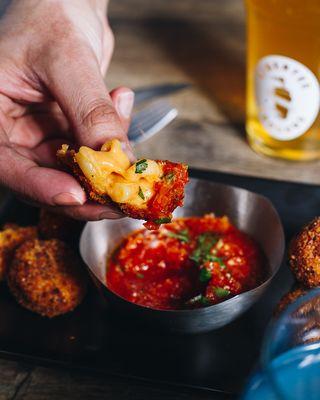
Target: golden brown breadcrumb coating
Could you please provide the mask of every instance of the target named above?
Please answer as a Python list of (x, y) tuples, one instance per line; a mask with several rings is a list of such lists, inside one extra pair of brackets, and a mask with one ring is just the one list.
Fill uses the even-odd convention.
[(26, 227), (21, 227), (17, 225), (13, 224), (6, 224), (0, 232), (0, 280), (4, 279), (10, 263), (14, 253), (15, 249), (25, 241), (37, 237), (37, 228), (32, 226)]
[(51, 212), (45, 209), (41, 209), (39, 217), (38, 229), (40, 237), (44, 239), (59, 239), (63, 241), (71, 242), (77, 239), (80, 233), (83, 226), (83, 222), (75, 220), (71, 218), (64, 215)]
[(67, 245), (57, 239), (45, 240), (34, 239), (28, 241), (23, 244), (16, 250), (15, 255), (8, 273), (8, 283), (10, 290), (20, 305), (43, 316), (52, 317), (71, 311), (80, 304), (86, 292), (87, 281), (81, 263), (77, 257)]
[(305, 226), (302, 230), (293, 240), (290, 246), (289, 253), (289, 263), (292, 271), (297, 280), (307, 287), (315, 287), (320, 285), (320, 218), (316, 217), (312, 222)]

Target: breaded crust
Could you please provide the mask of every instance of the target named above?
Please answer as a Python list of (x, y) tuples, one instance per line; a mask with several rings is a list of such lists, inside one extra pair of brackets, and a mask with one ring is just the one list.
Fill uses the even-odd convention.
[(297, 280), (307, 287), (315, 287), (320, 285), (320, 218), (316, 217), (313, 221), (303, 228), (301, 232), (294, 238), (290, 246), (289, 253), (289, 263), (292, 271)]
[(37, 237), (37, 227), (20, 227), (14, 224), (6, 224), (0, 232), (0, 280), (3, 280), (5, 277), (15, 250), (17, 247), (27, 240), (32, 239)]
[[(184, 193), (184, 188), (188, 180), (188, 167), (184, 164), (175, 163), (165, 160), (155, 160), (162, 167), (163, 175), (159, 181), (155, 183), (155, 193), (144, 207), (138, 207), (123, 203), (114, 203), (121, 209), (123, 213), (132, 218), (148, 221), (145, 225), (148, 229), (157, 229), (161, 225), (161, 221), (166, 222), (172, 218), (172, 213), (176, 207), (183, 205)], [(57, 157), (61, 164), (67, 167), (70, 172), (75, 176), (91, 200), (95, 201), (101, 204), (108, 204), (113, 203), (109, 197), (101, 193), (97, 193), (85, 176), (77, 163), (74, 150), (69, 150), (65, 152), (58, 152)]]
[(88, 180), (84, 175), (76, 160), (75, 156), (76, 152), (72, 149), (62, 153), (59, 150), (57, 153), (57, 157), (60, 164), (66, 167), (79, 182), (82, 187), (90, 199), (97, 202), (101, 204), (106, 204), (111, 203), (110, 197), (98, 193), (93, 189), (91, 184)]
[(17, 249), (11, 266), (8, 273), (8, 285), (11, 292), (20, 305), (43, 316), (52, 317), (71, 311), (82, 301), (86, 292), (87, 281), (81, 263), (75, 254), (62, 242), (56, 239), (48, 240), (42, 240), (34, 239), (25, 242)]

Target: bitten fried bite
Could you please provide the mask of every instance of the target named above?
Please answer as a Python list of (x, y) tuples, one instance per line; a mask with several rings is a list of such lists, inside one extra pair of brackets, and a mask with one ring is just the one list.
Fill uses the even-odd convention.
[(83, 298), (86, 292), (86, 277), (81, 267), (80, 262), (74, 253), (62, 242), (56, 239), (48, 240), (42, 240), (34, 239), (25, 242), (16, 250), (13, 261), (8, 272), (8, 285), (10, 290), (20, 305), (43, 316), (52, 317), (69, 312), (79, 305)]
[(13, 255), (16, 248), (24, 242), (24, 241), (38, 237), (37, 236), (37, 228), (32, 226), (26, 227), (21, 227), (17, 225), (13, 224), (6, 224), (0, 232), (0, 281), (4, 279)]
[(121, 148), (121, 143), (115, 139), (102, 146), (101, 151), (96, 151), (84, 146), (80, 147), (79, 151), (71, 150), (65, 144), (57, 153), (58, 160), (70, 170), (85, 190), (91, 200), (104, 204), (115, 202), (125, 214), (133, 218), (147, 220), (145, 226), (149, 229), (156, 229), (163, 223), (170, 222), (175, 208), (182, 205), (184, 196), (184, 188), (188, 180), (187, 165), (175, 163), (169, 161), (142, 159), (131, 165), (128, 157)]
[(307, 287), (313, 287), (320, 286), (320, 218), (317, 217), (302, 229), (302, 230), (293, 240), (290, 246), (289, 255), (289, 261), (292, 272), (298, 281)]

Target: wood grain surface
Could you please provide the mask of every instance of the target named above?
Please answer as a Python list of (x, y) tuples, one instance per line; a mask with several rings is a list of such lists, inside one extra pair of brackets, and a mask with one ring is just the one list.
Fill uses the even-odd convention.
[(156, 83), (175, 82), (192, 82), (192, 88), (171, 97), (171, 102), (179, 111), (179, 117), (162, 132), (137, 147), (137, 154), (158, 158), (166, 158), (185, 162), (194, 167), (269, 178), (310, 183), (320, 183), (320, 161), (303, 163), (295, 163), (266, 157), (253, 152), (247, 144), (244, 125), (245, 121), (245, 15), (242, 0), (182, 1), (157, 0), (150, 2), (143, 0), (111, 1), (111, 21), (116, 37), (116, 46), (113, 59), (107, 79), (107, 83), (110, 88), (120, 85), (126, 85), (133, 88)]
[(124, 378), (103, 376), (98, 376), (78, 371), (54, 368), (49, 368), (5, 360), (0, 360), (0, 400), (94, 400), (99, 399), (122, 400), (218, 400), (228, 400), (232, 397), (211, 391), (211, 392), (200, 390), (151, 383)]

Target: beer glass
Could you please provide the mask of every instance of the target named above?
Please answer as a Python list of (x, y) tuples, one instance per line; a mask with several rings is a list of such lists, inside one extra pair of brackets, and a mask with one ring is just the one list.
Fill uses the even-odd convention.
[(320, 75), (320, 0), (246, 0), (247, 18), (247, 111), (246, 129), (249, 143), (254, 150), (265, 155), (294, 160), (310, 160), (320, 158), (320, 119), (319, 115), (320, 97), (319, 79)]

